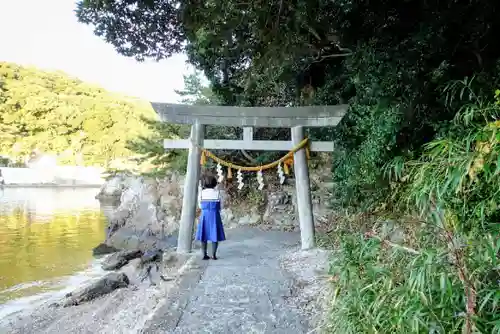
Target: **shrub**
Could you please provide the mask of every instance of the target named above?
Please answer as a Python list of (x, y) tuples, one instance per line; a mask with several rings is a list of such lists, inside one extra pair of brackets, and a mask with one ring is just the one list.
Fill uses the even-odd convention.
[[(363, 224), (359, 233), (351, 226), (339, 236), (340, 249), (332, 261), (331, 271), (335, 282), (335, 298), (332, 305), (331, 332), (343, 333), (500, 333), (500, 248), (499, 227), (500, 209), (500, 90), (496, 94), (497, 101), (493, 103), (484, 102), (465, 85), (458, 85), (462, 107), (443, 135), (424, 146), (424, 151), (419, 159), (407, 161), (400, 156), (384, 166), (392, 193), (386, 202), (418, 220), (399, 219), (399, 223), (382, 223), (380, 217), (368, 224)], [(396, 243), (393, 239), (397, 231), (402, 232)]]

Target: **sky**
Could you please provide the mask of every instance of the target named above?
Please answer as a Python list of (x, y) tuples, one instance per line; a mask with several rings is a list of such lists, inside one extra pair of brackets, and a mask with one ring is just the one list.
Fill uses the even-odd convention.
[(61, 70), (84, 81), (95, 84), (109, 90), (155, 102), (178, 102), (178, 96), (173, 89), (183, 89), (183, 75), (193, 70), (186, 63), (186, 57), (182, 55), (175, 55), (168, 59), (158, 62), (150, 61), (140, 62), (118, 55), (113, 47), (94, 35), (91, 27), (78, 23), (74, 12), (76, 0), (0, 0), (0, 61), (14, 62), (23, 65), (30, 65), (49, 70)]

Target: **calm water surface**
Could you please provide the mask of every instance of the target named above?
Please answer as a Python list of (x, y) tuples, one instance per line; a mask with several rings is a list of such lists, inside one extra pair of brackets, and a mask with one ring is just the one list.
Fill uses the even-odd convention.
[(24, 307), (20, 300), (39, 299), (51, 291), (59, 290), (83, 280), (97, 271), (91, 249), (104, 240), (105, 218), (99, 203), (94, 197), (99, 189), (93, 188), (0, 188), (0, 317), (8, 304), (10, 309)]

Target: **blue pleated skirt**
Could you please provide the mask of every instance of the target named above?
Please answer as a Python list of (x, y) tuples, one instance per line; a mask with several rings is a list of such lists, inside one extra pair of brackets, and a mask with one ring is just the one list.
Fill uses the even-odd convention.
[(220, 212), (221, 207), (219, 201), (201, 201), (201, 213), (198, 224), (197, 228), (196, 239), (202, 242), (208, 242), (206, 241), (215, 242), (223, 241), (226, 240)]

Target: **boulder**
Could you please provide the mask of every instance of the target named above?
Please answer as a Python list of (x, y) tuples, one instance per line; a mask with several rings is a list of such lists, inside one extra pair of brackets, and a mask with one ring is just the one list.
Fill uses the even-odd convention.
[(70, 293), (66, 295), (66, 300), (62, 304), (63, 307), (73, 306), (81, 304), (95, 299), (104, 295), (108, 294), (117, 289), (127, 287), (129, 284), (129, 280), (127, 276), (123, 273), (111, 273), (107, 275), (85, 287), (80, 290)]
[(249, 214), (245, 215), (238, 219), (238, 225), (255, 225), (261, 222), (261, 217), (256, 210), (257, 209), (253, 209)]
[(135, 250), (128, 250), (122, 251), (112, 254), (106, 259), (104, 261), (101, 266), (103, 270), (114, 270), (119, 269), (125, 265), (131, 260), (142, 256), (142, 251), (137, 249)]
[(96, 256), (104, 255), (117, 252), (119, 251), (118, 249), (105, 243), (101, 243), (93, 249), (93, 255)]
[(141, 264), (145, 264), (149, 262), (158, 261), (160, 261), (162, 258), (163, 251), (162, 250), (157, 248), (153, 248), (153, 249), (146, 250), (143, 254), (141, 258)]
[(289, 189), (284, 186), (284, 189), (279, 191), (269, 192), (267, 203), (262, 218), (263, 222), (271, 228), (284, 229), (294, 228), (298, 227), (295, 205), (295, 194), (293, 188)]
[(96, 199), (111, 199), (120, 197), (125, 183), (125, 179), (122, 175), (118, 175), (108, 179), (101, 187), (98, 194), (96, 195)]
[(147, 230), (142, 233), (135, 232), (125, 228), (121, 228), (114, 233), (104, 242), (108, 245), (121, 250), (138, 250), (145, 251), (152, 248), (156, 248), (165, 249), (177, 247), (177, 232), (175, 232), (170, 235), (166, 236), (162, 239), (154, 235), (150, 235)]
[(224, 225), (228, 225), (232, 223), (234, 221), (235, 217), (235, 216), (231, 208), (223, 208), (221, 211), (221, 215), (222, 221)]
[(182, 177), (172, 174), (161, 180), (150, 178), (126, 176), (116, 176), (109, 180), (107, 185), (99, 193), (108, 195), (120, 193), (120, 204), (107, 214), (108, 222), (105, 244), (120, 250), (134, 250), (139, 249), (143, 251), (154, 248), (165, 240), (167, 235), (171, 235), (177, 230), (180, 213), (182, 194), (181, 182)]
[(155, 272), (161, 276), (160, 272), (160, 263), (163, 257), (163, 251), (158, 248), (152, 248), (154, 249), (149, 249), (144, 252), (140, 260), (140, 266), (144, 269), (143, 273), (140, 279), (142, 283), (148, 277), (151, 285), (156, 285), (152, 278), (153, 272), (152, 270), (156, 268)]

